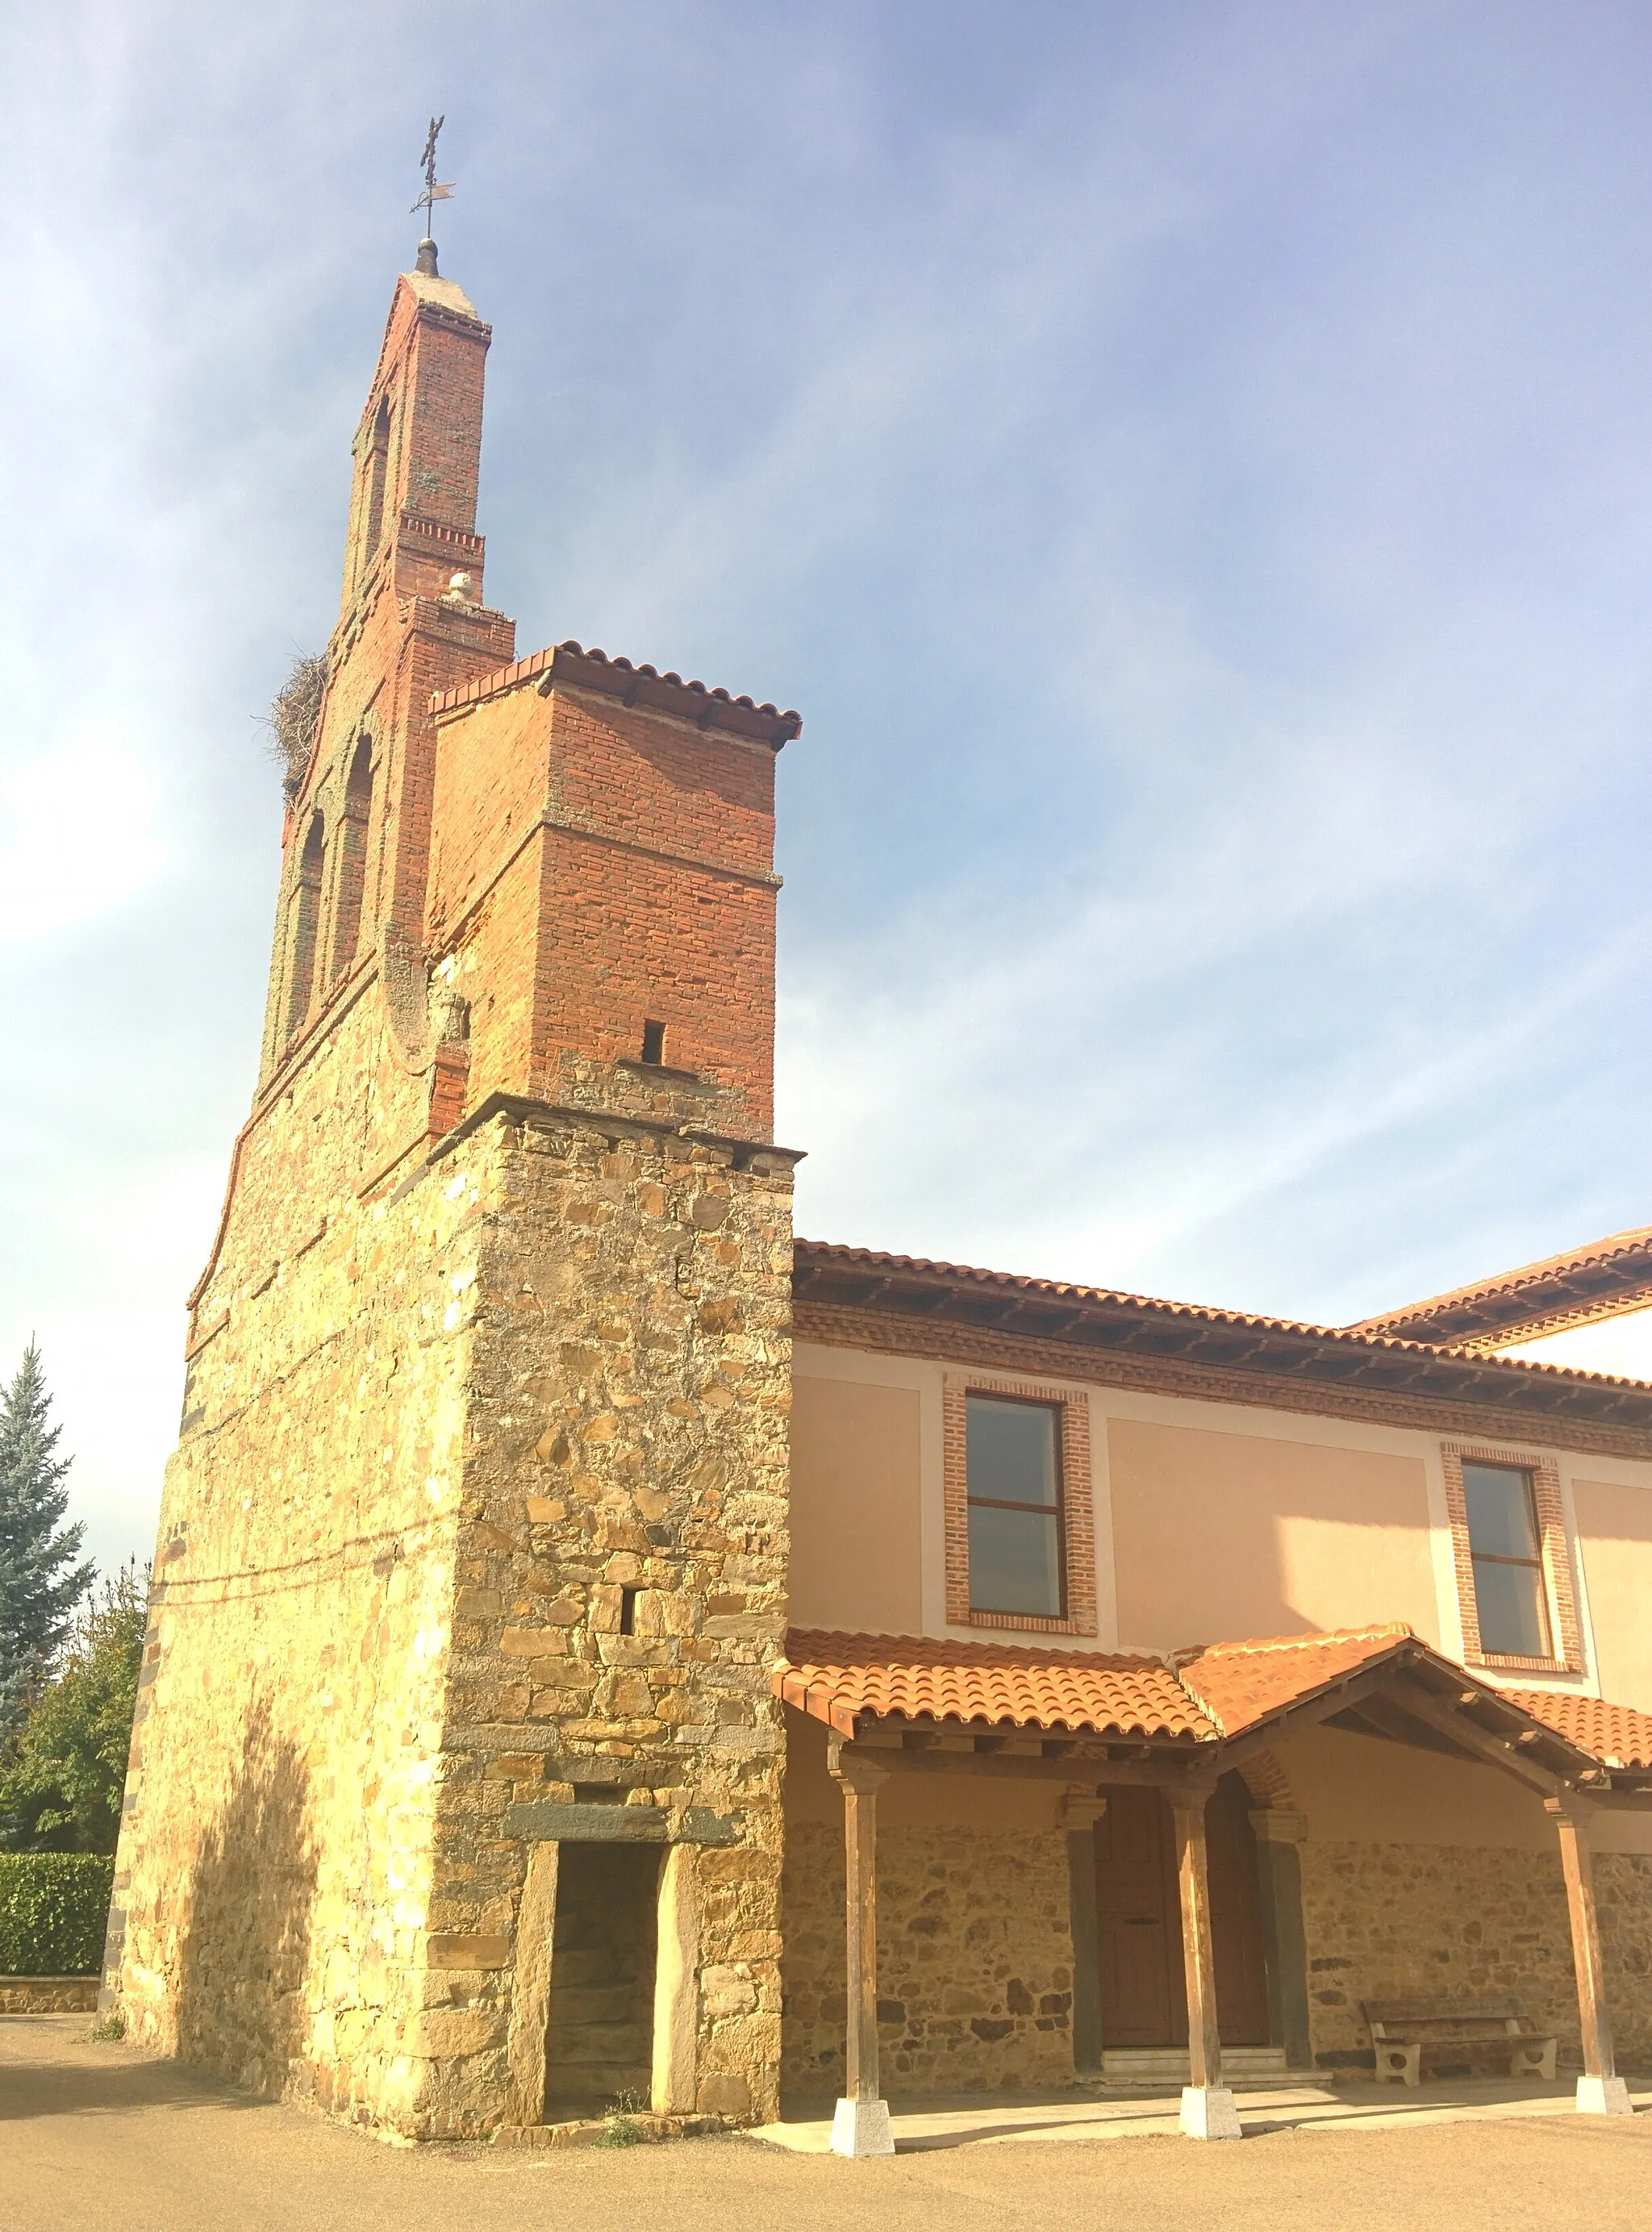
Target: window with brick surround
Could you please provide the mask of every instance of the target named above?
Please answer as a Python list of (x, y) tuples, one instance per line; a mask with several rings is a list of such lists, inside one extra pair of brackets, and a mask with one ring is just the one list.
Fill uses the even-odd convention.
[(1462, 1474), (1477, 1619), (1483, 1649), (1500, 1653), (1548, 1658), (1551, 1651), (1538, 1526), (1530, 1473), (1523, 1468), (1464, 1462)]
[(364, 734), (358, 742), (349, 772), (342, 814), (337, 827), (338, 860), (332, 972), (335, 977), (347, 970), (356, 959), (360, 937), (366, 855), (370, 830), (373, 785), (372, 739)]
[(1087, 1401), (1082, 1394), (1021, 1381), (974, 1375), (949, 1381), (944, 1392), (947, 1619), (954, 1625), (1093, 1635), (1096, 1630), (1093, 1528), (1092, 1523)]
[(314, 982), (325, 848), (325, 824), (321, 812), (313, 814), (300, 858), (298, 872), (289, 905), (289, 934), (288, 996), (285, 1032), (289, 1039), (301, 1029), (308, 1014)]
[(973, 1392), (966, 1395), (966, 1457), (971, 1606), (984, 1610), (1059, 1618), (1066, 1613), (1058, 1406)]
[(1531, 1453), (1491, 1447), (1446, 1444), (1442, 1453), (1466, 1658), (1473, 1662), (1518, 1670), (1578, 1671), (1582, 1665), (1581, 1642), (1558, 1471), (1553, 1461)]

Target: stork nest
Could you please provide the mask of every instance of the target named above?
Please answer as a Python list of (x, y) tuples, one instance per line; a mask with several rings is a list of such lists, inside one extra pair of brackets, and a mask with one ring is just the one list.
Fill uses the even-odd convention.
[(327, 675), (327, 663), (324, 654), (295, 657), (287, 680), (272, 702), (263, 724), (268, 735), (269, 756), (282, 770), (283, 788), (288, 799), (295, 795), (302, 781), (314, 743)]

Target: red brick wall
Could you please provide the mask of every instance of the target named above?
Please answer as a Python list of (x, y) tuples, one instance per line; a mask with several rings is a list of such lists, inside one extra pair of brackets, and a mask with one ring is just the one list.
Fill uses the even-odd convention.
[(713, 1090), (690, 1110), (709, 1127), (767, 1139), (772, 1124), (775, 886), (772, 873), (774, 769), (771, 751), (680, 721), (558, 690), (547, 699), (528, 681), (438, 722), (427, 944), (458, 957), (457, 984), (472, 1006), (471, 1106), (499, 1089), (558, 1100), (575, 1097), (595, 1066), (639, 1061), (645, 1019), (665, 1024), (664, 1067), (694, 1074)]

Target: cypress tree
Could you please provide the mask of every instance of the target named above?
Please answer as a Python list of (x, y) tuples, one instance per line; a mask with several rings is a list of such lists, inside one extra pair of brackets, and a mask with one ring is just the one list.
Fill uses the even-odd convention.
[(69, 1634), (74, 1612), (92, 1585), (93, 1561), (77, 1562), (85, 1529), (81, 1524), (63, 1525), (68, 1495), (64, 1483), (71, 1461), (55, 1455), (62, 1429), (49, 1423), (50, 1402), (36, 1346), (31, 1340), (0, 1405), (0, 1740), (14, 1732), (31, 1689), (42, 1678)]

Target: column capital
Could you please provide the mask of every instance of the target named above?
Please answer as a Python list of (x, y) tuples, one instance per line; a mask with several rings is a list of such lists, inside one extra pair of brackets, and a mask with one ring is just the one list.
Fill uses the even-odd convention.
[(860, 1796), (873, 1796), (889, 1778), (891, 1768), (853, 1749), (842, 1738), (835, 1738), (828, 1743), (828, 1771), (841, 1787)]
[(1202, 1772), (1178, 1776), (1159, 1786), (1166, 1801), (1174, 1811), (1202, 1812), (1215, 1791), (1219, 1774), (1208, 1769)]
[(1260, 1842), (1279, 1844), (1299, 1844), (1306, 1839), (1306, 1818), (1299, 1812), (1286, 1809), (1258, 1808), (1251, 1811), (1248, 1817), (1254, 1835)]
[(1105, 1814), (1108, 1803), (1105, 1795), (1089, 1788), (1072, 1788), (1066, 1793), (1061, 1802), (1060, 1814), (1063, 1826), (1070, 1832), (1083, 1832), (1092, 1828)]
[(1545, 1813), (1558, 1820), (1564, 1820), (1580, 1829), (1586, 1828), (1600, 1811), (1597, 1802), (1585, 1794), (1569, 1789), (1542, 1798)]

